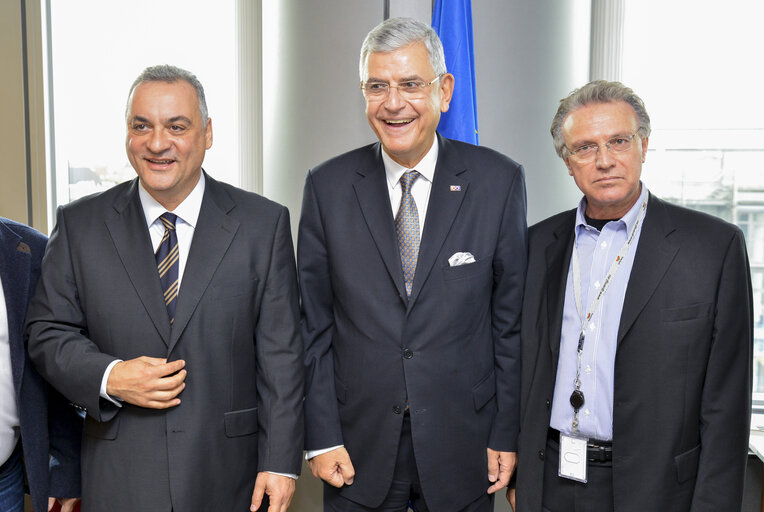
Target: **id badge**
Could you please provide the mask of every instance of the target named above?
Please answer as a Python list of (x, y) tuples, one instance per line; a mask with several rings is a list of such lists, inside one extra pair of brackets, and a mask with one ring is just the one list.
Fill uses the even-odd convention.
[(583, 483), (587, 483), (587, 447), (588, 439), (583, 437), (573, 436), (561, 433), (560, 434), (559, 467), (558, 472), (558, 476), (578, 481)]

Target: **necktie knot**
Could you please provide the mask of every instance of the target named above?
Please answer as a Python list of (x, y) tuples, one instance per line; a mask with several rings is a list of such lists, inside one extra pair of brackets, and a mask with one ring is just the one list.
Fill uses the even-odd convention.
[(415, 170), (406, 171), (401, 177), (400, 181), (402, 189), (402, 193), (405, 194), (410, 191), (413, 184), (421, 175)]
[(159, 217), (166, 230), (175, 230), (175, 224), (178, 216), (172, 213), (166, 212)]

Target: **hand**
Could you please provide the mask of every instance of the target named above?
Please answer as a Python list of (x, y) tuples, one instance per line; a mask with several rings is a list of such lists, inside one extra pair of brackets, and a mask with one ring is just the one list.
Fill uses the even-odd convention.
[(487, 493), (491, 494), (507, 486), (517, 463), (517, 456), (516, 452), (505, 452), (497, 451), (487, 448), (488, 462), (488, 480), (494, 484), (488, 488)]
[(176, 406), (181, 403), (177, 395), (186, 387), (184, 382), (187, 372), (183, 369), (186, 361), (178, 360), (168, 363), (166, 359), (143, 356), (138, 358), (117, 363), (110, 372), (107, 383), (107, 393), (134, 405), (156, 409), (163, 409)]
[(60, 506), (60, 512), (73, 512), (76, 505), (80, 500), (80, 498), (61, 498), (49, 497), (48, 504), (48, 512), (52, 510), (57, 501)]
[(285, 476), (264, 472), (260, 472), (257, 476), (252, 497), (250, 511), (254, 512), (258, 510), (266, 493), (269, 497), (270, 504), (267, 512), (286, 512), (289, 506), (296, 487), (296, 483), (295, 479)]
[(512, 511), (516, 512), (516, 489), (514, 488), (509, 488), (507, 491), (506, 496), (509, 503)]
[(315, 477), (323, 480), (333, 486), (339, 488), (345, 485), (351, 485), (354, 479), (355, 471), (347, 451), (344, 447), (340, 447), (315, 457), (308, 461), (311, 471)]

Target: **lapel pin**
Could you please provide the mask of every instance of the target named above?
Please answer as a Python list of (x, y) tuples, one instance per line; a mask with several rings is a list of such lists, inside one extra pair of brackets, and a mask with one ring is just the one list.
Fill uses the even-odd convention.
[(20, 252), (28, 254), (32, 254), (30, 248), (27, 244), (23, 242), (19, 242), (16, 249)]
[(450, 187), (450, 191), (453, 192), (457, 191), (461, 191), (461, 186), (457, 185), (451, 185)]

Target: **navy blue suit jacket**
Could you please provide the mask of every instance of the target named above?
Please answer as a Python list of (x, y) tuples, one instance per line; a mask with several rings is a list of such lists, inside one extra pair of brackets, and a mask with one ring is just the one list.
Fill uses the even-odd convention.
[[(310, 450), (345, 444), (357, 473), (353, 484), (340, 490), (344, 497), (374, 508), (382, 502), (392, 481), (405, 406), (409, 404), (413, 443), (422, 489), (429, 507), (440, 512), (459, 510), (482, 495), (490, 485), (487, 478), (487, 448), (515, 452), (519, 423), (520, 355), (519, 324), (526, 259), (526, 198), (522, 166), (495, 151), (438, 137), (439, 150), (410, 301), (406, 296), (380, 143), (343, 154), (311, 170), (306, 181), (298, 243), (298, 262), (304, 318), (303, 336), (306, 347), (306, 448)], [(448, 260), (456, 252), (472, 252), (475, 263), (450, 267)]]
[(64, 497), (80, 497), (80, 466), (79, 461), (82, 420), (63, 397), (47, 385), (30, 362), (23, 336), (23, 326), (28, 303), (37, 283), (42, 258), (47, 240), (45, 236), (32, 228), (0, 217), (0, 275), (7, 311), (13, 380), (21, 431), (21, 439), (27, 479), (35, 511), (47, 511), (47, 496)]

